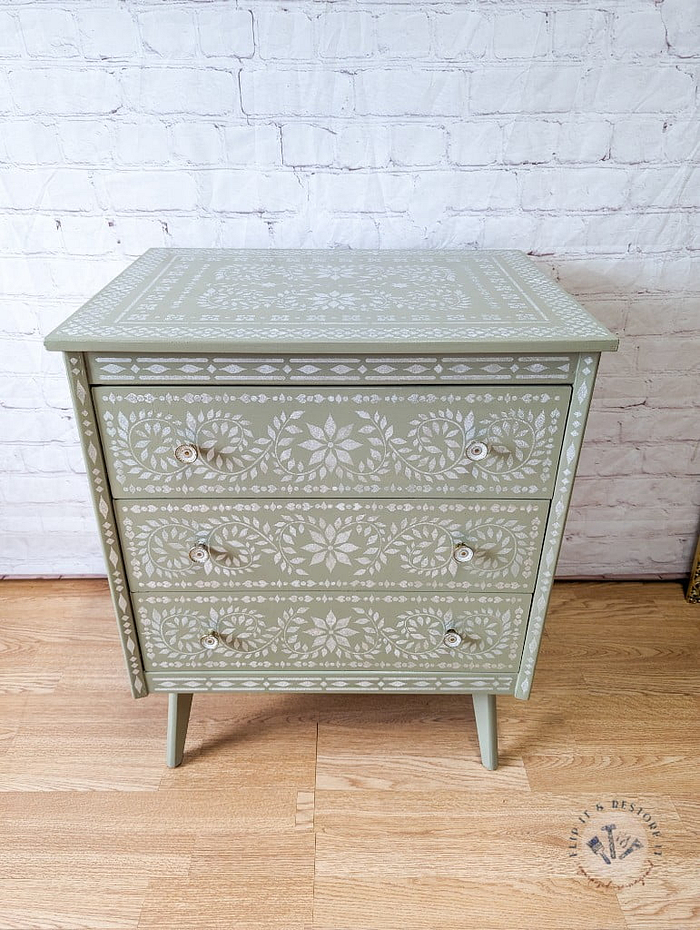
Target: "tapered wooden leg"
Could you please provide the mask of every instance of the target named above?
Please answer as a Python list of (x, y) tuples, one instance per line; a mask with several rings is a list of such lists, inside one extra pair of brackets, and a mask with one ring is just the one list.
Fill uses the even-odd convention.
[(472, 696), (482, 763), (488, 770), (495, 770), (498, 766), (498, 748), (497, 725), (496, 696), (492, 694), (482, 693), (473, 693)]
[(167, 739), (166, 761), (169, 767), (178, 767), (182, 761), (193, 695), (189, 693), (169, 693)]

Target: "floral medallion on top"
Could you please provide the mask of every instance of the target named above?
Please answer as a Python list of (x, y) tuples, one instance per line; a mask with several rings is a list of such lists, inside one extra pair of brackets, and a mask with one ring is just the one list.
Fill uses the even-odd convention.
[[(98, 388), (93, 391), (101, 418), (108, 467), (114, 496), (229, 496), (236, 494), (275, 496), (330, 494), (337, 496), (428, 494), (547, 497), (551, 492), (571, 389), (564, 386), (547, 388), (435, 389), (417, 392), (409, 387), (366, 390), (329, 389), (268, 392), (232, 388), (213, 391), (180, 388), (145, 390)], [(177, 451), (189, 446), (186, 461)]]

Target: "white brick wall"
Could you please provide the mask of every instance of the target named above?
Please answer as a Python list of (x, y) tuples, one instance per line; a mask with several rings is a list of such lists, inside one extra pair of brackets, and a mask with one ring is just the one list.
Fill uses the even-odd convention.
[(221, 0), (0, 0), (0, 278), (1, 532), (0, 573), (87, 573), (103, 571), (61, 361), (41, 349), (42, 336), (148, 246), (522, 248), (622, 337), (622, 351), (604, 357), (560, 567), (561, 575), (681, 573), (687, 569), (700, 510), (698, 398), (700, 394), (699, 154), (700, 4), (686, 0), (491, 0), (423, 2), (371, 0), (225, 2)]

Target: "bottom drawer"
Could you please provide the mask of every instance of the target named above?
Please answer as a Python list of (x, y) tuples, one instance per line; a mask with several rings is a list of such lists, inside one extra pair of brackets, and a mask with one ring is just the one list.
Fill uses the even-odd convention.
[(439, 593), (366, 595), (354, 594), (238, 594), (223, 593), (210, 595), (188, 594), (135, 594), (133, 599), (145, 670), (278, 670), (355, 670), (515, 672), (518, 668), (531, 599), (529, 595), (464, 594), (456, 595)]

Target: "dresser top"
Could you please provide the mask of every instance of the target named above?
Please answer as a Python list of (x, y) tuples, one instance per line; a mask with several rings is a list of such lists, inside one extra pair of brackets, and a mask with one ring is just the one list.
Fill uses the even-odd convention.
[(617, 348), (617, 339), (519, 251), (411, 250), (298, 250), (150, 249), (45, 338), (47, 349), (68, 351), (151, 352), (313, 352), (318, 354), (362, 351), (366, 353), (522, 351), (599, 351)]

